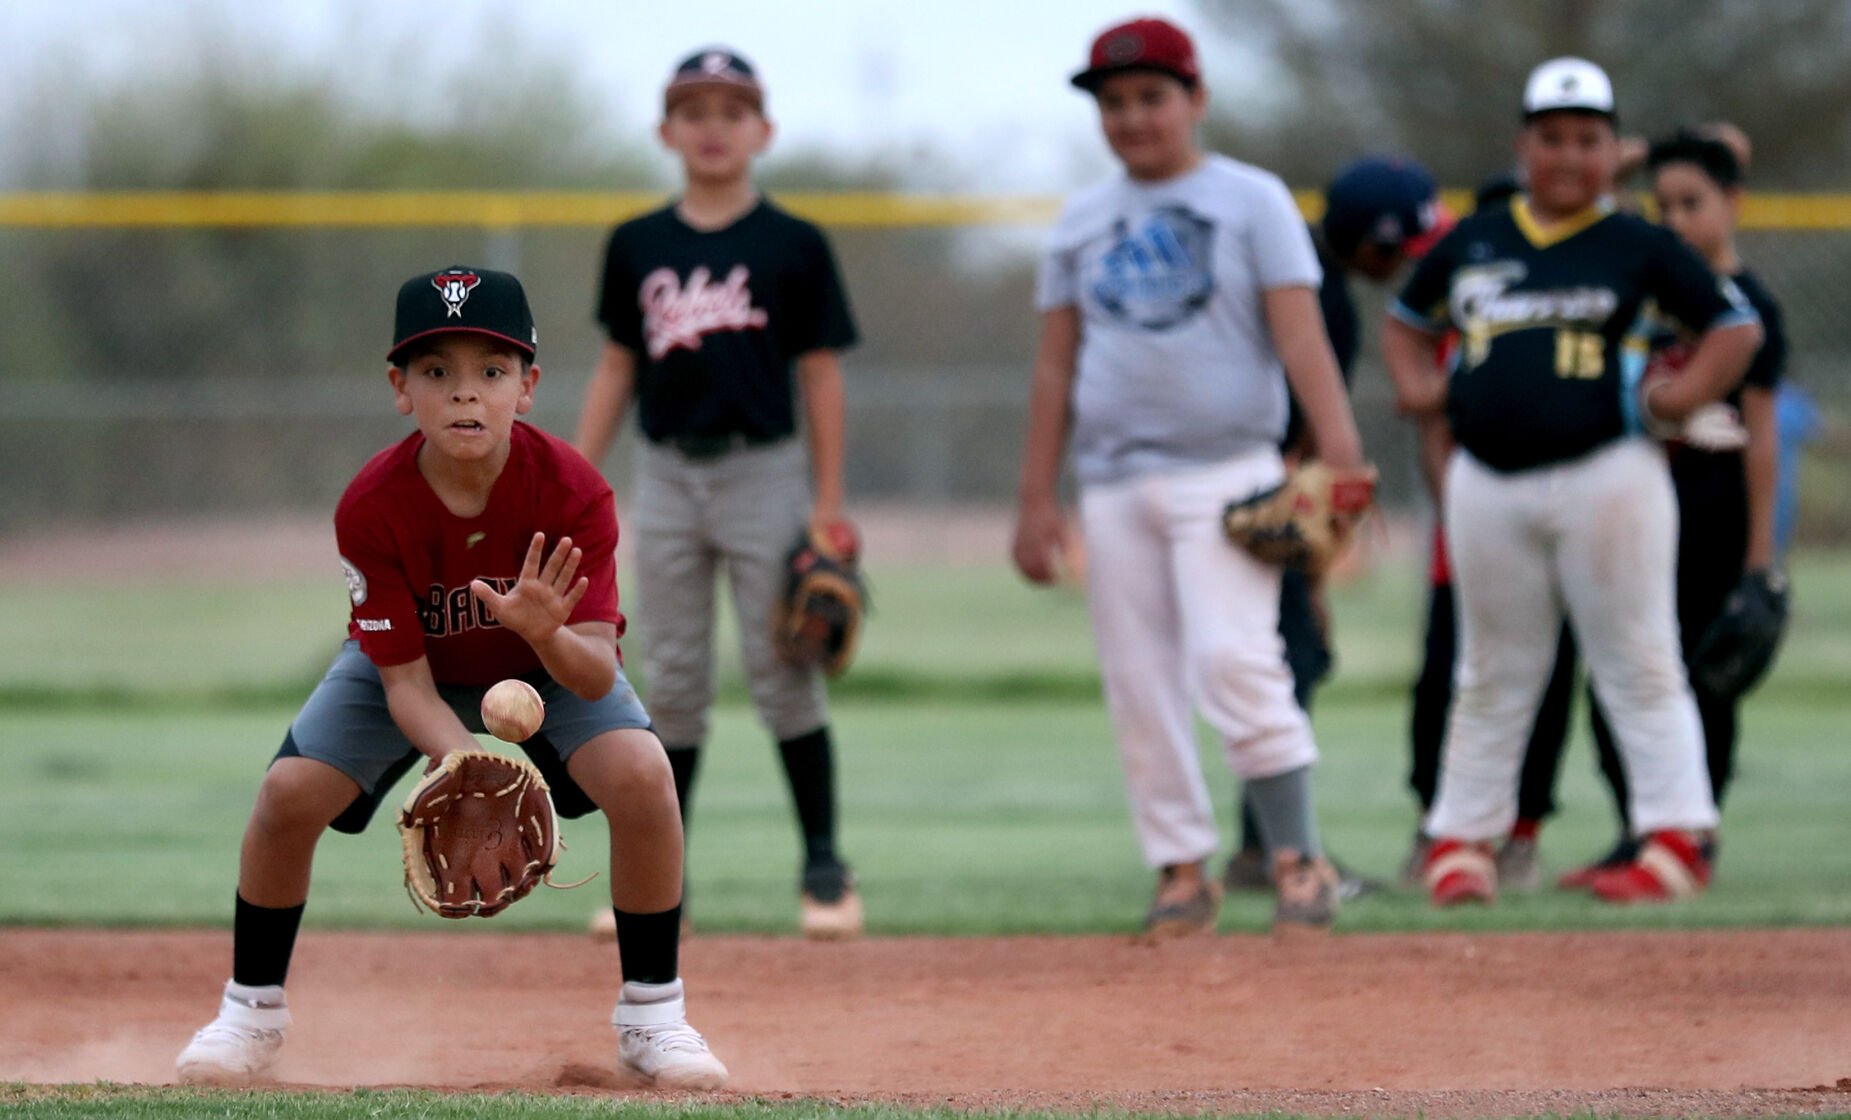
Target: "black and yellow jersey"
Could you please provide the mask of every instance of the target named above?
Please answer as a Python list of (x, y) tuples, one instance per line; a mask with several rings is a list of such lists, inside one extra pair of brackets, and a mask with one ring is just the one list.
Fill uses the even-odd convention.
[(1635, 430), (1630, 379), (1622, 375), (1621, 351), (1647, 301), (1694, 332), (1756, 320), (1756, 313), (1732, 282), (1720, 278), (1671, 231), (1602, 204), (1544, 231), (1520, 194), (1508, 206), (1477, 213), (1463, 220), (1421, 260), (1390, 312), (1419, 330), (1460, 332), (1449, 381), (1448, 416), (1457, 443), (1497, 471), (1515, 471), (1575, 459)]

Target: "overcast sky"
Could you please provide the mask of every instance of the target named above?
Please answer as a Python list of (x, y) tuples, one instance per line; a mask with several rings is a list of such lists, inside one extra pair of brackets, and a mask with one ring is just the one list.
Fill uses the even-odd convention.
[(279, 62), (349, 59), (342, 80), (347, 92), (361, 101), (401, 98), (418, 73), (473, 54), (485, 36), (513, 35), (572, 69), (608, 103), (613, 126), (645, 134), (654, 121), (660, 86), (681, 56), (709, 43), (730, 43), (756, 63), (770, 90), (769, 107), (786, 143), (819, 143), (850, 152), (925, 140), (983, 168), (983, 190), (1065, 190), (1107, 168), (1088, 101), (1064, 82), (1081, 65), (1091, 38), (1104, 27), (1136, 13), (1163, 14), (1199, 31), (1200, 18), (1188, 0), (696, 0), (380, 0), (0, 0), (0, 68), (0, 94), (19, 98), (21, 76), (52, 66), (75, 83), (113, 84), (134, 73), (185, 66), (201, 28)]

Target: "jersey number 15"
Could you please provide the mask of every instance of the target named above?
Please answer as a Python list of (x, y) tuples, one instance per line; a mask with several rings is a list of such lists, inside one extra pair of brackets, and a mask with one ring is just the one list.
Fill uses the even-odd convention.
[(1555, 368), (1558, 377), (1569, 379), (1596, 380), (1604, 374), (1604, 339), (1599, 333), (1558, 329), (1556, 333)]

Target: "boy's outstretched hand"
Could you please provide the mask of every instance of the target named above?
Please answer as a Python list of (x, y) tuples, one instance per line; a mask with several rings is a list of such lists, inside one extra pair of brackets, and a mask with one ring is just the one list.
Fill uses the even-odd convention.
[(588, 589), (589, 579), (576, 576), (583, 555), (568, 536), (561, 538), (542, 566), (545, 541), (544, 533), (535, 533), (525, 557), (518, 581), (512, 590), (504, 596), (479, 578), (470, 584), (472, 594), (489, 608), (496, 620), (531, 644), (544, 641), (565, 624)]

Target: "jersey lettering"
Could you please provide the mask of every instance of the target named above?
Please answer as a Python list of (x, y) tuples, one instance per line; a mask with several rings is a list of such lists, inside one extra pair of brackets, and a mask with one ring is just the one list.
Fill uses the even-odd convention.
[(1556, 373), (1563, 378), (1599, 379), (1605, 367), (1602, 335), (1576, 328), (1604, 323), (1619, 306), (1619, 296), (1608, 287), (1584, 286), (1534, 291), (1510, 291), (1527, 277), (1528, 271), (1523, 261), (1505, 261), (1459, 269), (1451, 290), (1451, 312), (1463, 335), (1462, 365), (1468, 370), (1486, 361), (1493, 339), (1512, 331), (1557, 327)]
[(675, 349), (701, 350), (703, 336), (710, 333), (765, 328), (769, 320), (766, 311), (752, 306), (752, 294), (748, 287), (749, 269), (742, 264), (734, 266), (722, 284), (711, 284), (711, 272), (704, 266), (692, 270), (685, 289), (673, 268), (663, 267), (648, 273), (639, 287), (639, 305), (644, 315), (644, 331), (650, 358), (659, 360)]
[[(440, 638), (459, 634), (472, 629), (499, 628), (501, 624), (491, 616), (486, 605), (475, 598), (468, 585), (450, 589), (434, 583), (427, 590), (425, 601), (419, 605), (420, 619), (427, 637)], [(482, 577), (483, 581), (503, 595), (510, 593), (518, 581), (510, 577)]]
[(1504, 261), (1483, 266), (1460, 269), (1452, 287), (1451, 299), (1453, 319), (1468, 330), (1481, 325), (1490, 336), (1525, 327), (1604, 322), (1614, 313), (1620, 301), (1616, 293), (1608, 287), (1582, 286), (1560, 289), (1515, 292), (1508, 290), (1525, 279), (1528, 270), (1522, 261)]

